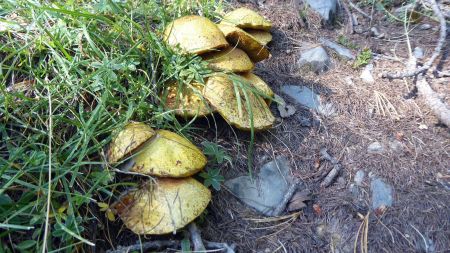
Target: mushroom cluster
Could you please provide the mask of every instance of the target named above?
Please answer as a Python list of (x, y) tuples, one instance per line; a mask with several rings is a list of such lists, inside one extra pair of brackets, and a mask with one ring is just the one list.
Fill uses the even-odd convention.
[(199, 55), (208, 62), (209, 68), (216, 72), (205, 80), (204, 84), (195, 82), (188, 85), (179, 84), (175, 82), (168, 84), (162, 96), (166, 109), (173, 110), (176, 115), (186, 117), (205, 116), (217, 112), (231, 125), (243, 130), (264, 130), (272, 127), (275, 120), (268, 106), (274, 95), (269, 85), (256, 75), (252, 73), (256, 62), (269, 58), (270, 54), (267, 45), (273, 38), (269, 31), (273, 24), (254, 11), (247, 8), (239, 8), (226, 14), (220, 23), (216, 24), (204, 17), (198, 16), (186, 16), (175, 20), (168, 25), (164, 32), (164, 40), (170, 46), (180, 49), (182, 53), (187, 53)]
[(111, 210), (119, 216), (130, 230), (137, 234), (164, 234), (172, 232), (185, 226), (201, 214), (207, 206), (212, 197), (208, 188), (193, 178), (191, 176), (203, 169), (207, 162), (206, 157), (198, 148), (185, 138), (175, 133), (165, 130), (155, 130), (142, 122), (131, 122), (114, 137), (107, 152), (107, 158), (109, 163), (114, 165), (122, 162), (121, 170), (147, 175), (154, 176), (154, 180), (143, 183), (138, 189), (133, 189), (126, 192), (111, 206)]

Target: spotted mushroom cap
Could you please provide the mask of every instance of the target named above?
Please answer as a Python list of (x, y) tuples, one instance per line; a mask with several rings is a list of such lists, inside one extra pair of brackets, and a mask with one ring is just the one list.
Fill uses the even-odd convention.
[(257, 29), (260, 30), (268, 31), (272, 28), (272, 23), (256, 12), (247, 8), (243, 7), (234, 10), (226, 14), (223, 18), (222, 23), (227, 23), (243, 28)]
[(211, 69), (218, 71), (225, 71), (238, 73), (241, 72), (246, 72), (250, 71), (254, 68), (254, 64), (249, 57), (242, 49), (236, 48), (231, 47), (219, 52), (210, 53), (206, 55), (205, 54), (203, 59), (207, 61)]
[(170, 233), (182, 228), (191, 222), (196, 218), (204, 211), (211, 199), (211, 193), (209, 189), (191, 177), (178, 179), (164, 178), (159, 178), (154, 182), (149, 182), (145, 183), (138, 189), (132, 190), (120, 197), (118, 201), (111, 205), (113, 212), (117, 213), (124, 223), (126, 227), (137, 234), (158, 235)]
[(263, 98), (254, 93), (247, 87), (247, 88), (243, 85), (234, 84), (228, 75), (222, 74), (217, 74), (209, 78), (208, 78), (205, 89), (205, 97), (216, 109), (229, 124), (243, 130), (251, 130), (252, 126), (255, 131), (265, 130), (271, 128), (275, 121), (275, 119)]
[(254, 37), (248, 33), (241, 29), (235, 26), (224, 24), (219, 24), (218, 27), (224, 34), (226, 38), (232, 45), (236, 46), (246, 52), (247, 54), (253, 62), (257, 62), (261, 61), (270, 57), (270, 53), (267, 47), (261, 43)]
[(198, 172), (203, 169), (207, 162), (207, 159), (201, 150), (184, 137), (170, 131), (164, 130), (158, 130), (154, 138), (143, 146), (131, 159), (127, 166), (121, 169), (137, 173), (162, 177), (168, 177), (177, 178), (190, 176)]
[(204, 84), (194, 82), (188, 85), (180, 84), (176, 82), (169, 84), (166, 88), (166, 93), (162, 94), (164, 95), (163, 100), (165, 104), (166, 109), (174, 111), (175, 115), (187, 117), (204, 116), (211, 114), (213, 111), (209, 104), (203, 97)]
[(108, 162), (113, 163), (119, 162), (121, 160), (131, 154), (135, 151), (156, 134), (156, 132), (149, 126), (141, 122), (130, 122), (114, 137), (110, 144), (107, 152), (107, 156)]
[(265, 97), (264, 98), (269, 105), (270, 103), (270, 102), (274, 96), (274, 92), (273, 91), (267, 83), (258, 76), (250, 72), (249, 73), (245, 73), (241, 74), (241, 76), (257, 89), (260, 90)]
[(176, 19), (167, 26), (164, 32), (164, 40), (171, 46), (175, 46), (179, 45), (181, 49), (189, 53), (200, 54), (213, 51), (217, 51), (217, 49), (223, 48), (229, 46), (229, 45), (225, 38), (218, 28), (216, 24), (204, 17), (191, 15), (192, 16), (186, 16)]

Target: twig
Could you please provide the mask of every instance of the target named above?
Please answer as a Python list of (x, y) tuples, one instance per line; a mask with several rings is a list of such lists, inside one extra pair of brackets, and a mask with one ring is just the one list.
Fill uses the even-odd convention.
[(195, 253), (196, 252), (199, 252), (206, 251), (206, 249), (204, 245), (201, 237), (200, 232), (194, 222), (191, 222), (188, 227), (190, 235), (191, 240), (193, 244)]
[(347, 5), (347, 4), (345, 0), (342, 0), (342, 5), (348, 17), (348, 25), (349, 33), (352, 34), (354, 33), (354, 30), (353, 25), (354, 27), (353, 20), (353, 16)]
[(271, 216), (277, 216), (281, 214), (285, 209), (287, 204), (291, 199), (294, 194), (298, 188), (299, 186), (299, 181), (297, 180), (295, 180), (289, 187), (287, 191), (284, 196), (282, 201), (271, 214)]
[(392, 79), (400, 79), (402, 78), (416, 76), (424, 73), (431, 67), (433, 63), (439, 56), (445, 43), (447, 33), (446, 29), (446, 22), (444, 17), (438, 5), (435, 0), (430, 0), (432, 7), (433, 11), (439, 20), (440, 24), (440, 36), (433, 53), (429, 60), (421, 67), (414, 70), (408, 71), (404, 73), (383, 73), (382, 77)]
[(235, 253), (235, 248), (236, 248), (235, 244), (228, 245), (227, 243), (220, 243), (216, 242), (204, 241), (205, 244), (207, 248), (218, 249), (223, 249), (225, 253)]
[(348, 1), (349, 5), (358, 12), (364, 17), (370, 20), (373, 19), (369, 16), (371, 15), (369, 15), (359, 8), (359, 7), (349, 0)]
[(42, 249), (42, 253), (45, 253), (47, 249), (47, 245), (48, 235), (50, 231), (50, 225), (49, 220), (50, 214), (51, 198), (52, 176), (52, 141), (53, 137), (52, 106), (52, 99), (51, 92), (49, 88), (47, 88), (48, 92), (49, 115), (48, 128), (48, 154), (49, 158), (48, 167), (48, 187), (47, 198), (46, 215), (44, 233), (43, 245)]
[(157, 250), (170, 247), (170, 248), (174, 248), (178, 249), (182, 247), (180, 241), (170, 240), (161, 240), (159, 241), (152, 241), (141, 243), (137, 243), (133, 245), (127, 246), (120, 246), (115, 250), (109, 250), (105, 252), (108, 253), (128, 253), (134, 251), (139, 251), (143, 250), (145, 251), (151, 249)]
[(326, 148), (324, 148), (320, 150), (320, 155), (321, 153), (322, 158), (329, 161), (334, 165), (333, 168), (327, 175), (323, 181), (320, 185), (320, 187), (324, 187), (322, 188), (328, 187), (339, 173), (341, 171), (342, 167), (339, 163), (337, 159), (333, 157), (328, 153)]
[(440, 121), (448, 127), (450, 127), (450, 110), (449, 106), (444, 103), (433, 90), (430, 86), (426, 80), (425, 76), (420, 75), (416, 84), (419, 95), (423, 96), (426, 103), (437, 117)]

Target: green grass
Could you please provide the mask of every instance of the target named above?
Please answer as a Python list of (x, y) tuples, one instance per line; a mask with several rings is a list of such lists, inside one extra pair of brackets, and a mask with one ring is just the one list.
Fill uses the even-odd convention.
[[(88, 1), (44, 2), (7, 0), (0, 2), (0, 27), (9, 27), (0, 33), (0, 153), (0, 252), (41, 252), (44, 246), (47, 217), (50, 232), (47, 236), (47, 247), (50, 252), (71, 252), (91, 246), (85, 225), (97, 218), (92, 209), (97, 207), (98, 202), (108, 203), (120, 187), (129, 186), (134, 183), (115, 181), (113, 170), (106, 165), (104, 148), (109, 143), (111, 134), (131, 120), (143, 121), (156, 128), (163, 128), (178, 131), (188, 136), (190, 130), (189, 123), (179, 122), (172, 113), (166, 112), (158, 102), (164, 83), (175, 80), (186, 84), (193, 80), (201, 81), (210, 73), (198, 56), (180, 56), (161, 42), (161, 31), (167, 23), (176, 18), (188, 14), (203, 15), (216, 20), (220, 15), (222, 4), (220, 0), (203, 0), (195, 1), (181, 0), (165, 1), (149, 0), (144, 4), (139, 1)], [(26, 91), (8, 91), (9, 86), (27, 80), (34, 80), (34, 85)]]

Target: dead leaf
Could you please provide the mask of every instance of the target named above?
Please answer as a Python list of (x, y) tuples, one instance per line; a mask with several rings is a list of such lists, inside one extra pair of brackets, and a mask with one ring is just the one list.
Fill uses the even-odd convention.
[(289, 212), (297, 211), (307, 206), (306, 205), (304, 202), (311, 200), (311, 195), (310, 197), (311, 192), (307, 189), (305, 189), (301, 191), (297, 191), (293, 196), (288, 204), (288, 206), (287, 208)]
[(320, 206), (321, 205), (315, 204), (313, 206), (314, 213), (317, 215), (321, 215), (322, 214), (322, 210)]

